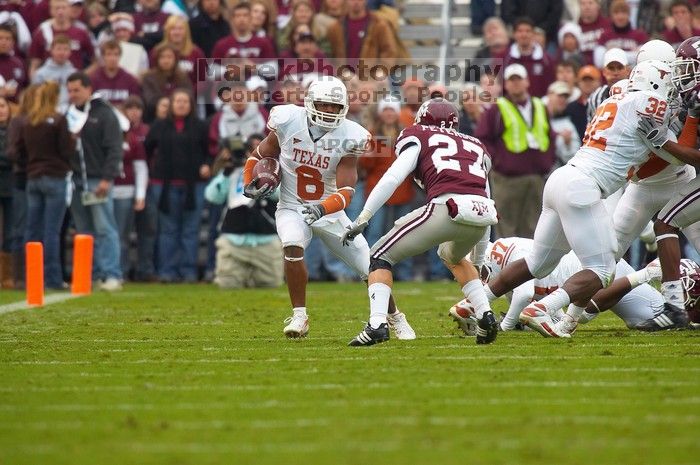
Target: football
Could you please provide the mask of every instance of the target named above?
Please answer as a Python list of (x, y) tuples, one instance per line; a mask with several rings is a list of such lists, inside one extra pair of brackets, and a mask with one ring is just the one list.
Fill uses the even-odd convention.
[(280, 183), (280, 166), (278, 160), (267, 157), (261, 159), (255, 166), (253, 170), (254, 178), (258, 178), (257, 185), (258, 189), (267, 185), (274, 189), (278, 187)]

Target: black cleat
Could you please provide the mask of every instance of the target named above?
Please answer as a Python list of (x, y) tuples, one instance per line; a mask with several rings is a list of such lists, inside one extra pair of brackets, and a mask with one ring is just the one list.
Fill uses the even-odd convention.
[(498, 332), (498, 324), (492, 311), (488, 311), (483, 314), (482, 318), (478, 320), (476, 335), (476, 344), (487, 344), (492, 343), (496, 339)]
[(364, 330), (361, 332), (354, 338), (350, 341), (349, 346), (369, 346), (388, 341), (390, 337), (389, 332), (388, 324), (386, 323), (381, 324), (378, 328), (374, 329), (368, 323)]
[(652, 332), (657, 331), (673, 329), (680, 329), (687, 328), (689, 320), (687, 312), (683, 309), (675, 306), (666, 302), (664, 305), (664, 309), (660, 314), (653, 318), (644, 321), (636, 325), (635, 329), (642, 331)]

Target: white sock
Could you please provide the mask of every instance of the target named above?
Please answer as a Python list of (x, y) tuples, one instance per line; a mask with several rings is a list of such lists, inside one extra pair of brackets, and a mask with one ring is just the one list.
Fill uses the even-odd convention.
[(391, 287), (382, 283), (375, 283), (368, 286), (368, 293), (370, 301), (370, 314), (369, 325), (373, 328), (377, 328), (382, 324), (387, 323), (388, 305), (391, 294)]
[(684, 308), (684, 303), (685, 299), (684, 292), (680, 279), (676, 281), (663, 282), (661, 286), (661, 292), (664, 297), (666, 302), (679, 308)]
[(307, 317), (306, 307), (297, 307), (293, 308), (293, 314), (294, 316)]
[(584, 312), (581, 316), (578, 321), (579, 324), (585, 324), (591, 321), (596, 318), (599, 314), (600, 313), (592, 313)]
[(633, 289), (639, 286), (639, 285), (647, 283), (650, 279), (649, 274), (646, 268), (634, 272), (626, 276), (632, 288)]
[(566, 315), (570, 317), (574, 321), (578, 321), (581, 316), (585, 311), (585, 307), (581, 307), (577, 306), (574, 304), (570, 304), (566, 313)]
[(484, 290), (484, 286), (479, 279), (475, 279), (463, 285), (462, 291), (466, 297), (474, 307), (477, 319), (481, 319), (484, 313), (491, 310), (487, 296)]
[(497, 299), (498, 298), (491, 290), (488, 284), (484, 284), (483, 286), (485, 294), (489, 302), (491, 302)]
[(540, 304), (544, 305), (548, 312), (552, 312), (562, 308), (566, 306), (570, 303), (570, 298), (568, 294), (563, 289), (559, 288), (539, 301)]

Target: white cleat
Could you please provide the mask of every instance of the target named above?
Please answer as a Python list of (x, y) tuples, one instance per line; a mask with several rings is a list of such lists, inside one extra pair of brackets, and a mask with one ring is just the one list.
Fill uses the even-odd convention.
[(569, 337), (575, 332), (579, 322), (573, 320), (569, 315), (563, 315), (565, 316), (554, 325), (554, 331), (562, 336), (559, 337), (567, 337), (563, 335), (568, 333)]
[(284, 320), (287, 325), (285, 327), (283, 331), (287, 338), (302, 338), (307, 336), (309, 329), (308, 317), (304, 315), (302, 316), (298, 315), (294, 315)]
[(393, 330), (397, 339), (402, 340), (413, 340), (417, 338), (415, 332), (408, 322), (404, 313), (398, 311), (393, 314), (387, 314), (387, 321), (389, 329)]
[(465, 298), (450, 308), (449, 314), (457, 324), (460, 329), (468, 336), (475, 336), (477, 331), (477, 321), (475, 311), (473, 307), (466, 299)]
[(121, 291), (123, 287), (121, 279), (113, 278), (108, 278), (99, 284), (99, 289), (103, 291), (112, 292)]
[(524, 309), (521, 313), (519, 319), (521, 323), (538, 332), (544, 337), (565, 338), (571, 338), (570, 334), (556, 331), (555, 325), (543, 304), (537, 303), (533, 303)]

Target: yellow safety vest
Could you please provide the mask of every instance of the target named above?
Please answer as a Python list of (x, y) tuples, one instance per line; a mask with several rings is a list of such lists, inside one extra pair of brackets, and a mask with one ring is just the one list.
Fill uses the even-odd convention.
[(510, 152), (519, 153), (526, 151), (529, 147), (527, 134), (536, 141), (540, 151), (545, 152), (548, 148), (550, 143), (549, 136), (549, 124), (547, 119), (545, 106), (541, 100), (536, 97), (532, 97), (533, 113), (532, 127), (528, 128), (520, 112), (512, 102), (504, 97), (499, 97), (497, 102), (505, 128), (502, 137), (506, 147)]

